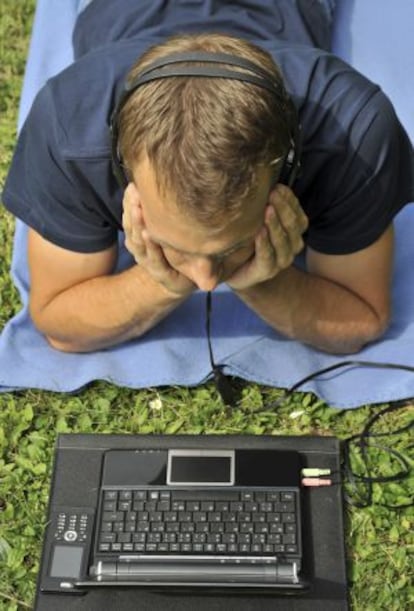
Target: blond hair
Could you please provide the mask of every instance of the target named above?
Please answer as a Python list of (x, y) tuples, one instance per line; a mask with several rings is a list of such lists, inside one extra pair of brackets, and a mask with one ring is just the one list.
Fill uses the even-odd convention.
[[(260, 86), (236, 80), (221, 78), (187, 76), (159, 79), (140, 86), (125, 103), (119, 114), (119, 149), (124, 165), (131, 170), (146, 154), (153, 167), (160, 193), (173, 198), (177, 205), (194, 213), (198, 219), (212, 220), (220, 211), (230, 212), (239, 209), (241, 203), (253, 195), (257, 187), (257, 169), (287, 155), (290, 143), (290, 128), (287, 111), (278, 96)], [(128, 74), (127, 81), (131, 83), (143, 69), (155, 60), (174, 53), (196, 51), (203, 51), (232, 54), (247, 59), (264, 69), (287, 97), (279, 70), (269, 54), (250, 42), (226, 35), (209, 33), (173, 37), (151, 48), (141, 56)]]

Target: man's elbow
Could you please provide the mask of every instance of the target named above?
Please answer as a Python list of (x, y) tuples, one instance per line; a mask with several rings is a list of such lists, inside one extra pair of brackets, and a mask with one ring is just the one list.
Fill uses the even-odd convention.
[(63, 341), (52, 337), (48, 335), (45, 335), (45, 339), (46, 339), (50, 347), (58, 351), (68, 353), (78, 353), (91, 352), (94, 348), (88, 348), (84, 346), (80, 346), (80, 345), (70, 341)]
[(365, 331), (366, 337), (362, 347), (369, 343), (370, 343), (379, 339), (384, 335), (389, 327), (391, 320), (391, 311), (390, 306), (382, 311), (373, 313), (372, 317), (367, 322)]
[(381, 314), (374, 314), (368, 319), (363, 322), (348, 327), (348, 332), (342, 333), (334, 334), (327, 338), (326, 344), (323, 348), (325, 351), (334, 354), (356, 354), (369, 344), (380, 339), (386, 332), (390, 324), (391, 317), (391, 313), (388, 311)]
[(71, 353), (90, 352), (95, 348), (87, 346), (87, 342), (81, 344), (81, 343), (73, 338), (68, 337), (68, 333), (57, 334), (51, 330), (50, 324), (48, 322), (42, 315), (30, 308), (31, 319), (33, 324), (36, 329), (45, 339), (51, 348), (61, 352)]

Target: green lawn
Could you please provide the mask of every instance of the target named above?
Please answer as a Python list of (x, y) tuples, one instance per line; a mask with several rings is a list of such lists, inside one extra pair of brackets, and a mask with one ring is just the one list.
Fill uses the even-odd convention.
[[(351, 411), (343, 411), (326, 405), (310, 394), (296, 393), (278, 409), (266, 410), (265, 402), (278, 397), (281, 392), (249, 385), (244, 388), (241, 406), (233, 410), (223, 407), (211, 384), (195, 389), (172, 388), (160, 390), (134, 391), (99, 382), (77, 395), (65, 395), (35, 391), (0, 395), (0, 611), (11, 611), (31, 608), (34, 593), (48, 493), (53, 448), (57, 434), (61, 432), (132, 433), (150, 433), (300, 434), (336, 435), (342, 439), (361, 430), (366, 419), (378, 410), (380, 406), (367, 406)], [(391, 510), (377, 505), (364, 509), (346, 508), (347, 544), (350, 590), (353, 609), (364, 611), (400, 611), (414, 608), (412, 559), (408, 558), (413, 549), (413, 509)], [(4, 182), (16, 137), (17, 110), (35, 0), (0, 0), (0, 189)], [(0, 329), (19, 308), (18, 296), (10, 281), (9, 273), (13, 220), (0, 206)], [(412, 480), (374, 488), (374, 502), (402, 503), (412, 499)], [(408, 406), (387, 416), (379, 426), (385, 431), (402, 427), (412, 419), (413, 407)], [(398, 436), (382, 438), (381, 442), (404, 450), (411, 442), (406, 431)], [(372, 459), (387, 473), (392, 468), (387, 457), (379, 452)]]

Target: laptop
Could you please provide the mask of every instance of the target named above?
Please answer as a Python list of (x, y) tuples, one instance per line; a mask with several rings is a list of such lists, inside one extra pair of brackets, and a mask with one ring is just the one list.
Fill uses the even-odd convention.
[(301, 460), (297, 451), (265, 449), (180, 448), (107, 450), (103, 455), (97, 507), (52, 507), (48, 526), (45, 535), (44, 559), (40, 579), (40, 590), (44, 592), (80, 593), (93, 588), (127, 587), (190, 590), (298, 593), (307, 589), (308, 584), (302, 573), (302, 518), (300, 480)]

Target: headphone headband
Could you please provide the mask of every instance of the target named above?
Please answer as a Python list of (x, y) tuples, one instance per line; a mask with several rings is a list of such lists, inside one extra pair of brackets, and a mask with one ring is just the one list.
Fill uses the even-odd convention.
[(167, 78), (184, 76), (203, 77), (232, 79), (240, 81), (243, 81), (257, 85), (268, 90), (272, 93), (278, 92), (278, 96), (281, 92), (277, 89), (275, 84), (267, 78), (266, 79), (259, 75), (246, 74), (239, 71), (224, 68), (207, 66), (177, 66), (166, 71), (163, 66), (140, 74), (137, 78), (125, 86), (124, 93), (125, 97), (129, 97), (129, 94), (135, 91), (139, 86), (152, 81)]
[[(249, 70), (257, 76), (261, 77), (261, 82), (256, 84), (263, 86), (273, 91), (276, 89), (280, 93), (275, 82), (272, 78), (271, 74), (260, 66), (244, 58), (223, 53), (200, 52), (178, 53), (172, 54), (156, 60), (149, 65), (131, 82), (125, 85), (125, 92), (134, 89), (140, 84), (140, 79), (154, 71), (171, 65), (187, 62), (193, 63), (200, 62), (207, 64), (224, 64)], [(199, 66), (195, 68), (196, 73), (190, 76), (216, 76), (215, 72), (221, 70), (218, 68), (214, 69), (209, 66)], [(247, 74), (234, 71), (234, 74), (241, 76), (250, 76)], [(186, 75), (187, 66), (182, 68), (181, 76)], [(166, 76), (172, 76), (174, 75), (167, 71)], [(202, 72), (196, 72), (203, 68)], [(221, 78), (221, 74), (216, 75)], [(154, 79), (159, 77), (154, 75)]]
[[(123, 92), (117, 105), (111, 116), (110, 124), (112, 148), (112, 163), (113, 171), (120, 185), (125, 187), (127, 182), (123, 169), (118, 147), (119, 129), (119, 114), (129, 98), (140, 86), (153, 81), (167, 78), (176, 77), (219, 78), (231, 79), (249, 83), (263, 88), (271, 92), (277, 100), (279, 105), (289, 116), (289, 126), (291, 147), (285, 159), (285, 183), (291, 186), (296, 178), (300, 168), (300, 127), (295, 106), (290, 98), (269, 72), (253, 62), (244, 58), (224, 53), (217, 53), (197, 51), (191, 52), (170, 54), (151, 63), (146, 67), (131, 81), (125, 84)], [(246, 72), (217, 65), (225, 64), (251, 72)], [(206, 65), (179, 65), (185, 63), (201, 63)]]

